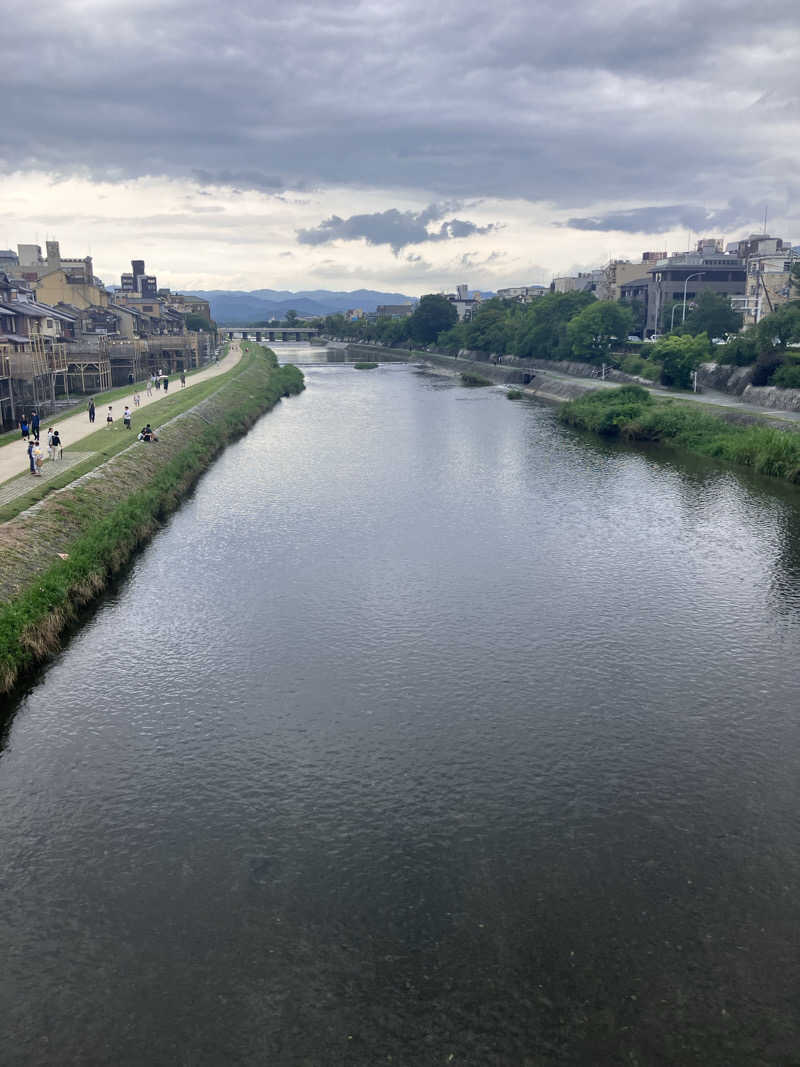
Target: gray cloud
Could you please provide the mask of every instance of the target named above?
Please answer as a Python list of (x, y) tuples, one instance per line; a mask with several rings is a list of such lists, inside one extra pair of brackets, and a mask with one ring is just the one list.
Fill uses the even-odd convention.
[[(797, 66), (800, 32), (796, 8), (785, 0), (762, 0), (755, 21), (750, 0), (674, 0), (661, 6), (634, 0), (597, 0), (593, 5), (540, 0), (487, 8), (475, 0), (437, 7), (421, 0), (299, 0), (290, 6), (252, 0), (172, 0), (159, 6), (117, 0), (112, 19), (101, 0), (86, 0), (80, 5), (10, 5), (4, 16), (0, 63), (16, 102), (0, 117), (1, 144), (14, 146), (0, 162), (0, 172), (35, 167), (64, 175), (76, 172), (114, 179), (161, 174), (262, 192), (336, 185), (419, 190), (439, 198), (494, 196), (546, 201), (580, 218), (587, 203), (717, 204), (730, 198), (795, 204), (800, 200)], [(398, 245), (414, 222), (398, 219), (393, 247)], [(462, 220), (454, 218), (447, 238), (459, 235)]]
[(662, 233), (677, 229), (684, 229), (696, 232), (726, 231), (730, 229), (755, 225), (763, 214), (764, 207), (738, 201), (719, 209), (707, 209), (693, 204), (680, 204), (613, 211), (597, 216), (581, 216), (569, 218), (567, 222), (558, 225), (585, 231), (612, 231), (630, 233)]
[(453, 204), (431, 204), (421, 212), (401, 211), (393, 209), (375, 213), (355, 215), (346, 219), (333, 215), (315, 227), (298, 230), (297, 237), (299, 243), (311, 245), (326, 244), (336, 240), (353, 241), (363, 239), (370, 245), (389, 245), (396, 256), (405, 246), (428, 242), (442, 241), (489, 233), (498, 228), (493, 224), (479, 226), (471, 221), (455, 218), (442, 221), (437, 230), (428, 230), (428, 224), (440, 220), (445, 213), (454, 208)]
[(282, 191), (286, 186), (285, 182), (279, 177), (252, 170), (248, 171), (238, 171), (226, 169), (215, 171), (211, 171), (202, 168), (193, 170), (192, 177), (202, 186), (230, 186), (269, 192)]

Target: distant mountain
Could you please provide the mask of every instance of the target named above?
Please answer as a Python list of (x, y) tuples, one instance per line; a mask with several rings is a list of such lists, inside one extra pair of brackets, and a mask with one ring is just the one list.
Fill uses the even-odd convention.
[(379, 304), (402, 304), (415, 302), (415, 298), (397, 293), (389, 293), (362, 289), (350, 292), (321, 290), (294, 292), (262, 289), (250, 292), (218, 290), (210, 291), (195, 291), (188, 293), (210, 302), (212, 318), (220, 324), (239, 325), (276, 318), (285, 318), (286, 313), (293, 308), (300, 317), (313, 317), (344, 312), (358, 307), (365, 311), (374, 311)]

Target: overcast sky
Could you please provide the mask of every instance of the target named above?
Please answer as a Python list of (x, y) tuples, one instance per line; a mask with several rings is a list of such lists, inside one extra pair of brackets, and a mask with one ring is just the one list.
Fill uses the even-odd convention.
[(114, 282), (132, 259), (144, 257), (161, 284), (187, 288), (381, 288), (417, 295), (467, 281), (473, 289), (549, 281), (553, 274), (602, 265), (610, 256), (637, 257), (645, 249), (681, 250), (703, 235), (733, 239), (762, 227), (766, 207), (769, 231), (800, 243), (800, 15), (796, 4), (782, 0), (659, 0), (523, 0), (490, 4), (473, 0), (322, 0), (279, 4), (265, 0), (41, 0), (4, 9), (0, 51), (5, 92), (0, 118), (0, 248), (58, 238), (64, 255), (93, 254), (98, 275)]

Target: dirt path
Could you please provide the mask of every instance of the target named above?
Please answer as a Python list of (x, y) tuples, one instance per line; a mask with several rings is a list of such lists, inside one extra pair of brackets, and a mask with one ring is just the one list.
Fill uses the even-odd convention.
[[(107, 407), (98, 406), (96, 414), (96, 423), (90, 424), (86, 411), (61, 419), (47, 417), (41, 422), (40, 437), (43, 453), (47, 454), (47, 428), (52, 425), (58, 429), (64, 446), (69, 446), (99, 429), (105, 425)], [(0, 484), (29, 469), (26, 441), (21, 440), (18, 445), (10, 444), (0, 450)], [(181, 389), (180, 381), (170, 381), (170, 391), (166, 394), (161, 390), (154, 389), (151, 397), (147, 397), (143, 388), (140, 392), (141, 403), (138, 409), (133, 406), (133, 391), (113, 401), (113, 412), (115, 423), (122, 424), (122, 417), (126, 402), (130, 407), (137, 422), (146, 422), (139, 414), (149, 405)], [(189, 390), (196, 384), (207, 380), (230, 370), (241, 358), (240, 342), (233, 340), (227, 355), (218, 363), (213, 363), (204, 369), (188, 376), (185, 389)]]

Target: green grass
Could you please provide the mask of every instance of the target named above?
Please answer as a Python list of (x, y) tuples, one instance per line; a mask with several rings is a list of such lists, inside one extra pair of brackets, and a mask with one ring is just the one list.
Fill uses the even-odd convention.
[[(152, 534), (218, 452), (284, 396), (293, 395), (303, 389), (303, 375), (293, 366), (278, 368), (274, 356), (262, 349), (261, 354), (253, 351), (234, 370), (214, 381), (217, 392), (209, 396), (202, 412), (186, 414), (186, 420), (164, 427), (159, 443), (118, 456), (99, 477), (76, 486), (67, 493), (43, 502), (36, 512), (2, 525), (3, 550), (0, 557), (0, 638), (0, 689), (8, 689), (20, 675), (57, 650), (61, 631), (75, 618), (78, 608), (98, 595), (109, 579)], [(193, 403), (197, 404), (199, 389), (194, 391)]]
[(652, 381), (659, 381), (662, 369), (661, 365), (650, 360), (641, 355), (635, 354), (625, 355), (620, 362), (620, 369), (625, 373), (636, 376), (646, 378)]
[(521, 390), (517, 389), (509, 389), (506, 395), (508, 400), (517, 400), (523, 398), (524, 394)]
[(494, 383), (490, 380), (484, 377), (474, 373), (465, 371), (466, 372), (461, 372), (460, 376), (464, 385), (470, 387), (481, 387), (492, 386)]
[(629, 441), (659, 442), (685, 449), (696, 454), (719, 459), (752, 469), (757, 473), (800, 484), (800, 433), (761, 424), (744, 425), (676, 401), (656, 399), (643, 388), (632, 385), (613, 390), (593, 391), (563, 405), (559, 412), (560, 419), (569, 425)]
[(354, 369), (361, 370), (370, 370), (375, 369), (380, 365), (375, 362), (358, 362), (354, 364)]
[[(71, 416), (87, 411), (89, 396), (94, 397), (96, 407), (99, 412), (102, 405), (106, 405), (137, 390), (145, 392), (147, 379), (100, 393), (76, 394), (76, 402), (70, 407), (42, 417), (40, 431), (43, 426), (46, 435), (46, 427)], [(19, 428), (15, 426), (12, 430), (0, 433), (0, 447), (15, 443), (21, 440)], [(214, 364), (212, 360), (202, 366), (190, 369), (186, 373), (187, 379)], [(180, 373), (168, 376), (171, 384), (175, 381), (179, 381)], [(28, 406), (25, 413), (29, 416), (33, 406)], [(224, 354), (229, 350), (226, 344)]]
[[(123, 427), (121, 418), (115, 421), (110, 429), (105, 425), (91, 434), (80, 439), (73, 445), (66, 444), (64, 451), (94, 452), (96, 455), (72, 467), (60, 476), (32, 487), (30, 491), (0, 507), (0, 524), (20, 513), (55, 490), (63, 488), (84, 474), (102, 464), (135, 441), (138, 430), (148, 422), (155, 428), (184, 411), (188, 410), (219, 389), (220, 385), (234, 376), (248, 365), (246, 361), (254, 358), (253, 353), (245, 353), (242, 361), (229, 371), (194, 386), (189, 390), (178, 389), (172, 394), (167, 394), (162, 400), (150, 402), (139, 416), (134, 409), (133, 429), (127, 432)], [(27, 472), (17, 477), (28, 480)]]

